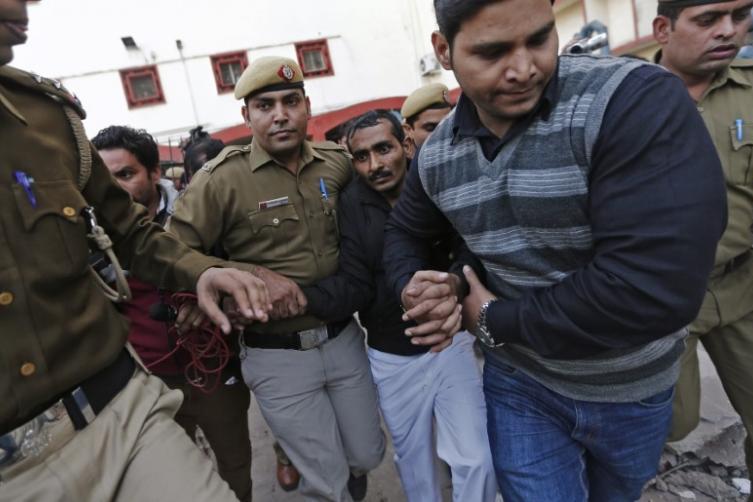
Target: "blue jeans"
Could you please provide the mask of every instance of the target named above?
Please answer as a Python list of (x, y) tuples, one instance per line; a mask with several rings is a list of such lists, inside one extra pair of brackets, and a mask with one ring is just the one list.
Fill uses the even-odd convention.
[(602, 403), (582, 401), (567, 398), (546, 388), (520, 371), (487, 357), (483, 376), (484, 390), (487, 406), (487, 427), (498, 484), (505, 502), (525, 501), (570, 502), (593, 500), (597, 502), (632, 501), (639, 499), (644, 484), (655, 475), (661, 452), (669, 430), (672, 411), (673, 387), (642, 401), (629, 403)]

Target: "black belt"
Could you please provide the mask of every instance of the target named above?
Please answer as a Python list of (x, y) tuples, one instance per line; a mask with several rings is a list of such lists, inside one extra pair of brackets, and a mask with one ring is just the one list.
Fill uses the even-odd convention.
[(84, 381), (75, 389), (61, 396), (64, 405), (76, 430), (82, 430), (94, 418), (89, 415), (89, 408), (94, 415), (98, 415), (126, 385), (132, 377), (136, 367), (135, 362), (127, 350), (122, 350), (115, 361), (108, 366)]
[[(307, 331), (302, 331), (287, 333), (268, 333), (264, 334), (247, 331), (244, 334), (245, 345), (253, 348), (276, 349), (303, 350), (307, 350), (314, 347), (306, 346), (302, 341), (302, 335)], [(338, 336), (352, 320), (352, 318), (348, 318), (343, 320), (330, 323), (326, 325), (327, 335), (327, 339), (332, 339)]]

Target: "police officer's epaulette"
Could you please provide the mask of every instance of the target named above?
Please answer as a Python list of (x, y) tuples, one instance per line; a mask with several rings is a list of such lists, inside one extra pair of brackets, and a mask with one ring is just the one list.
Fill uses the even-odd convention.
[(226, 160), (237, 155), (250, 151), (250, 147), (247, 145), (228, 145), (216, 156), (211, 160), (204, 164), (201, 169), (206, 172), (211, 173)]
[(80, 101), (74, 94), (67, 90), (63, 84), (58, 80), (41, 77), (35, 73), (25, 71), (5, 65), (0, 68), (0, 80), (9, 80), (16, 84), (24, 87), (33, 91), (42, 93), (54, 100), (64, 105), (71, 107), (82, 119), (86, 117), (86, 113)]
[(315, 149), (320, 150), (339, 151), (349, 158), (353, 158), (345, 147), (337, 143), (330, 141), (321, 141), (319, 142), (312, 142), (311, 146)]

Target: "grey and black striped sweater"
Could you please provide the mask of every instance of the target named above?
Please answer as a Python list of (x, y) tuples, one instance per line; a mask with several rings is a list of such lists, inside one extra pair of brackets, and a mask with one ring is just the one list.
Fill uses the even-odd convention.
[[(471, 137), (454, 139), (452, 116), (443, 121), (421, 150), (418, 162), (419, 173), (425, 192), (459, 232), (486, 268), (488, 285), (501, 299), (518, 299), (527, 288), (546, 287), (558, 282), (589, 262), (593, 255), (593, 242), (587, 213), (588, 179), (592, 151), (609, 100), (626, 75), (642, 63), (616, 58), (560, 57), (558, 98), (547, 120), (535, 119), (528, 129), (508, 143), (492, 162), (486, 159), (477, 140)], [(495, 349), (486, 349), (488, 355), (522, 371), (550, 389), (573, 399), (606, 402), (626, 402), (642, 399), (674, 385), (679, 372), (679, 357), (684, 349), (684, 329), (639, 347), (612, 351), (606, 357), (571, 360), (548, 359), (521, 345), (507, 344)]]

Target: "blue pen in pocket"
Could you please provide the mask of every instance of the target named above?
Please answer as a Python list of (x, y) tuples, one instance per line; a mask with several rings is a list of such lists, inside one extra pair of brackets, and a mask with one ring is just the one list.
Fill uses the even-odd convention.
[(14, 171), (13, 174), (14, 178), (19, 185), (23, 188), (30, 203), (32, 207), (37, 207), (37, 200), (33, 191), (32, 187), (34, 182), (33, 178), (23, 171)]
[(737, 141), (742, 141), (744, 136), (743, 130), (744, 120), (739, 118), (735, 120), (735, 124), (736, 134)]
[(319, 178), (319, 185), (322, 198), (322, 199), (326, 201), (329, 200), (327, 189), (324, 181), (323, 178)]

